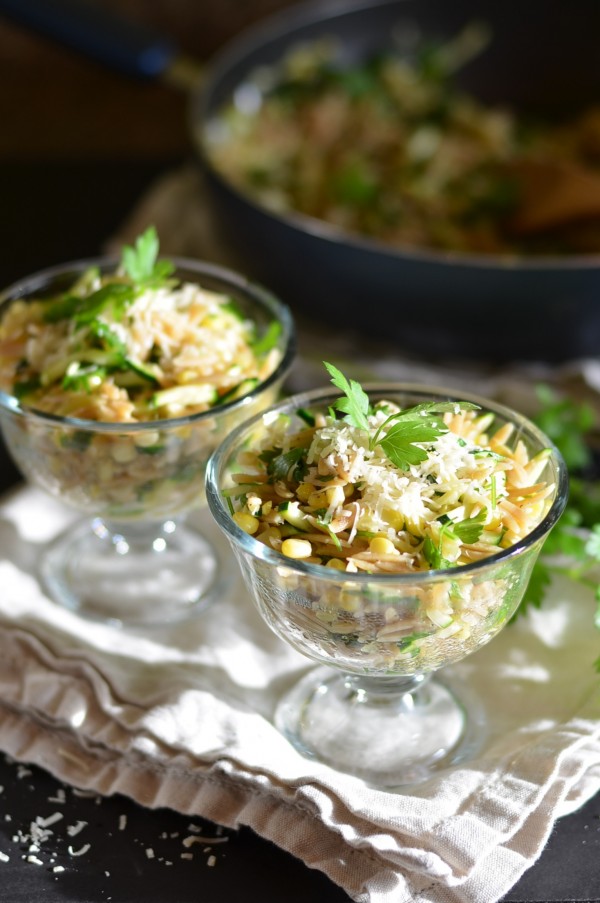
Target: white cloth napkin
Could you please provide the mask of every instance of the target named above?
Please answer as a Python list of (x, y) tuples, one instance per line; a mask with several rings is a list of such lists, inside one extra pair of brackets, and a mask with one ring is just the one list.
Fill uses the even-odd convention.
[[(554, 585), (543, 608), (510, 625), (486, 647), (451, 669), (456, 677), (476, 687), (488, 710), (487, 734), (475, 759), (446, 771), (414, 791), (395, 794), (373, 790), (354, 778), (304, 758), (273, 728), (270, 718), (280, 694), (311, 665), (270, 632), (258, 615), (239, 577), (228, 594), (190, 624), (158, 630), (130, 631), (83, 620), (48, 600), (34, 573), (43, 545), (72, 519), (72, 514), (34, 488), (23, 488), (3, 499), (0, 508), (0, 747), (20, 761), (37, 763), (65, 782), (103, 794), (122, 793), (149, 807), (166, 806), (232, 827), (245, 824), (327, 875), (360, 903), (493, 903), (504, 895), (539, 854), (557, 817), (576, 809), (600, 789), (600, 677), (592, 667), (600, 644), (591, 626), (594, 604), (591, 594), (562, 579)], [(225, 542), (205, 511), (197, 516), (197, 524), (218, 544)]]

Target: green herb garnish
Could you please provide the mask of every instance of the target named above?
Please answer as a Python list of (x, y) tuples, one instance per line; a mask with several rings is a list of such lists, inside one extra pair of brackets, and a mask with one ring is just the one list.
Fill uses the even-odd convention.
[(486, 517), (486, 512), (483, 508), (478, 514), (471, 518), (458, 522), (451, 523), (451, 526), (443, 528), (466, 544), (469, 545), (476, 543), (480, 538), (484, 528), (484, 524)]
[(310, 427), (314, 427), (316, 422), (315, 416), (309, 410), (302, 408), (297, 408), (296, 411), (296, 415), (306, 423)]
[(307, 449), (303, 447), (296, 447), (284, 453), (282, 452), (272, 457), (267, 466), (267, 473), (276, 481), (281, 480), (285, 481), (289, 477), (290, 471), (294, 467), (294, 476), (298, 477), (298, 465), (301, 465), (306, 455)]
[[(530, 607), (540, 607), (554, 574), (563, 574), (592, 590), (597, 603), (594, 619), (596, 627), (600, 627), (600, 478), (588, 475), (593, 469), (593, 459), (589, 443), (589, 436), (595, 424), (594, 412), (587, 404), (557, 397), (550, 387), (543, 385), (536, 387), (541, 409), (532, 419), (551, 438), (562, 453), (570, 475), (570, 490), (568, 503), (560, 520), (550, 533), (536, 562), (522, 603), (517, 614), (522, 614)], [(600, 672), (600, 657), (595, 666)]]
[(423, 546), (423, 553), (431, 568), (434, 569), (451, 568), (456, 566), (454, 562), (450, 561), (443, 556), (442, 549), (443, 541), (445, 536), (457, 539), (467, 545), (471, 545), (479, 540), (483, 531), (487, 512), (483, 508), (478, 514), (471, 518), (454, 522), (446, 514), (437, 519), (441, 524), (437, 545), (430, 536), (425, 538)]
[(280, 322), (274, 320), (269, 325), (262, 337), (252, 344), (252, 349), (255, 355), (260, 356), (264, 355), (276, 347), (278, 341), (281, 334), (282, 328)]
[[(428, 422), (425, 413), (421, 419), (415, 419), (410, 410), (396, 415), (392, 414), (385, 423), (395, 421), (393, 426), (388, 430), (384, 437), (379, 440), (379, 444), (391, 462), (400, 469), (405, 470), (427, 459), (428, 452), (414, 443), (431, 443), (448, 430), (432, 420)], [(384, 427), (380, 427), (372, 441), (374, 447)]]
[(160, 286), (173, 273), (175, 268), (173, 262), (166, 260), (158, 260), (159, 240), (154, 226), (150, 226), (137, 238), (134, 246), (124, 246), (122, 250), (121, 266), (136, 286)]
[(446, 569), (452, 567), (452, 562), (443, 557), (441, 550), (441, 542), (437, 544), (433, 542), (432, 538), (428, 536), (425, 539), (423, 545), (423, 553), (431, 569), (437, 570), (442, 569)]
[(344, 393), (345, 397), (337, 400), (334, 405), (335, 409), (345, 414), (344, 420), (355, 426), (368, 432), (370, 431), (368, 416), (370, 409), (370, 400), (358, 382), (354, 380), (349, 380), (333, 365), (324, 361), (324, 365), (332, 377), (331, 382)]
[(471, 409), (477, 409), (477, 405), (465, 402), (439, 402), (423, 403), (401, 411), (391, 413), (374, 433), (368, 419), (371, 408), (369, 398), (359, 383), (354, 380), (349, 380), (332, 364), (323, 362), (332, 378), (332, 383), (344, 393), (345, 397), (337, 400), (333, 406), (334, 410), (342, 412), (346, 421), (368, 433), (370, 451), (379, 445), (391, 462), (401, 470), (407, 470), (412, 465), (416, 465), (428, 458), (428, 452), (419, 445), (433, 442), (440, 436), (449, 431), (442, 418), (444, 412)]

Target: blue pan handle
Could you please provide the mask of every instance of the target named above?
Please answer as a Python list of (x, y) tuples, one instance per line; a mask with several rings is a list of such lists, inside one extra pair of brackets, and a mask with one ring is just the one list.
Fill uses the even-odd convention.
[(49, 38), (113, 70), (127, 75), (145, 79), (169, 78), (169, 73), (179, 56), (179, 51), (171, 41), (144, 27), (130, 21), (126, 21), (95, 3), (84, 0), (0, 0), (0, 14), (30, 30)]

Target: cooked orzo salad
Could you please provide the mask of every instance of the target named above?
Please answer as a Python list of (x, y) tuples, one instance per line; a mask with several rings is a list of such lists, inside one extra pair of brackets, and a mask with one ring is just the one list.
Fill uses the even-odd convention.
[(170, 419), (204, 411), (243, 396), (272, 373), (282, 357), (276, 345), (280, 327), (276, 321), (259, 339), (255, 325), (228, 296), (173, 277), (174, 264), (157, 258), (160, 243), (153, 227), (137, 239), (135, 247), (125, 247), (119, 267), (111, 274), (92, 266), (64, 291), (52, 297), (13, 300), (0, 322), (0, 389), (17, 396), (23, 405), (49, 414), (88, 420), (124, 423)]
[(367, 391), (330, 364), (325, 364), (336, 388), (295, 396), (250, 421), (222, 445), (209, 469), (209, 504), (226, 531), (265, 620), (290, 644), (312, 658), (356, 674), (421, 674), (462, 659), (495, 636), (518, 609), (537, 555), (566, 495), (560, 457), (548, 439), (518, 413), (476, 397), (462, 400), (440, 389), (415, 385), (369, 386)]
[(298, 410), (306, 428), (290, 430), (290, 417), (280, 414), (270, 425), (261, 444), (240, 454), (234, 487), (227, 490), (233, 517), (239, 527), (287, 557), (350, 572), (397, 573), (444, 569), (472, 563), (511, 546), (523, 539), (546, 516), (555, 488), (542, 478), (551, 451), (545, 448), (530, 459), (525, 444), (514, 434), (515, 425), (509, 422), (494, 430), (494, 414), (467, 402), (443, 401), (419, 404), (404, 410), (391, 401), (381, 400), (372, 405), (359, 384), (344, 377), (334, 366), (326, 364), (335, 384), (345, 394), (327, 414)]
[(87, 267), (85, 261), (49, 270), (6, 294), (0, 311), (0, 406), (3, 435), (23, 474), (67, 504), (94, 515), (117, 520), (160, 518), (175, 515), (204, 503), (204, 471), (211, 452), (241, 418), (265, 408), (276, 400), (293, 344), (290, 320), (279, 301), (234, 273), (208, 264), (179, 261), (177, 271), (173, 262), (158, 257), (159, 241), (153, 227), (124, 249), (118, 266), (102, 259)]

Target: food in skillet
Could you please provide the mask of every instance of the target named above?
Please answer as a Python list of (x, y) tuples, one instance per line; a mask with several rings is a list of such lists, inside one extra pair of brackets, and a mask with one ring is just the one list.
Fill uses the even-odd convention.
[[(496, 414), (470, 403), (438, 399), (404, 407), (384, 397), (372, 403), (361, 387), (327, 363), (333, 382), (344, 394), (330, 407), (265, 414), (231, 467), (231, 484), (223, 489), (233, 519), (242, 530), (283, 557), (277, 571), (279, 606), (285, 597), (291, 630), (300, 629), (305, 644), (311, 631), (327, 632), (342, 656), (366, 656), (370, 667), (396, 664), (415, 656), (429, 667), (442, 650), (439, 639), (455, 641), (460, 656), (494, 634), (513, 612), (529, 574), (497, 557), (522, 542), (544, 519), (557, 496), (550, 448), (537, 443), (532, 454), (516, 420), (496, 421)], [(273, 560), (254, 564), (267, 575), (273, 571)], [(320, 566), (321, 578), (309, 570), (298, 573), (296, 566)], [(447, 579), (439, 580), (439, 571), (447, 572)]]
[(378, 240), (398, 249), (408, 246), (455, 252), (516, 255), (589, 253), (600, 250), (600, 224), (594, 219), (547, 232), (520, 234), (514, 228), (521, 195), (519, 176), (511, 164), (526, 159), (562, 161), (600, 174), (600, 105), (566, 122), (537, 121), (511, 108), (490, 107), (456, 87), (455, 72), (486, 45), (487, 30), (474, 23), (446, 44), (423, 46), (411, 55), (387, 53), (349, 66), (338, 62), (336, 41), (323, 41), (297, 47), (269, 72), (258, 71), (214, 120), (207, 140), (214, 167), (238, 188), (274, 213), (298, 212), (325, 221), (346, 232)]

